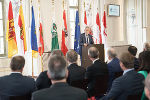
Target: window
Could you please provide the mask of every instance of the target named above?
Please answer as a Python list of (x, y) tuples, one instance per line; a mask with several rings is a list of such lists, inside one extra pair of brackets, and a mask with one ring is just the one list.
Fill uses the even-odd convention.
[[(69, 0), (69, 27), (70, 25), (69, 29), (71, 36), (71, 44), (74, 44), (75, 28), (75, 22), (76, 16), (76, 12), (78, 9), (78, 0)], [(74, 48), (74, 45), (71, 45), (71, 48)]]
[(4, 24), (4, 1), (2, 0), (0, 0), (0, 57), (7, 55), (6, 54), (6, 50), (5, 41), (5, 37)]

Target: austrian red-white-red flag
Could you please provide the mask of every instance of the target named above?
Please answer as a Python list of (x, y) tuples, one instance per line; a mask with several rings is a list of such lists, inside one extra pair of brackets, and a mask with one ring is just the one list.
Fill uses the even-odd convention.
[(101, 29), (100, 22), (99, 13), (97, 11), (96, 19), (97, 31), (96, 35), (98, 35), (94, 37), (96, 37), (96, 44), (102, 44), (102, 40)]
[(61, 50), (63, 52), (64, 56), (65, 56), (68, 50), (68, 49), (65, 43), (65, 34), (67, 31), (67, 27), (66, 16), (65, 9), (63, 12), (63, 17), (64, 25), (62, 31), (62, 37)]

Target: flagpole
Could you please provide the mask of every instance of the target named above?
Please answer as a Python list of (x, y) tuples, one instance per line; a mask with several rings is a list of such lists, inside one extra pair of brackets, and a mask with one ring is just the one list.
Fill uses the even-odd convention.
[(32, 79), (34, 76), (34, 72), (33, 61), (33, 54), (32, 56)]

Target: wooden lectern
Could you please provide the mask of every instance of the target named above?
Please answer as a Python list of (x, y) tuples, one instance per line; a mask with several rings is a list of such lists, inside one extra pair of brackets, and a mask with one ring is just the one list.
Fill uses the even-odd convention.
[(88, 49), (91, 47), (96, 47), (99, 51), (99, 59), (102, 61), (104, 61), (104, 55), (105, 57), (104, 50), (104, 44), (89, 44), (91, 45), (86, 46), (88, 47), (82, 46), (82, 61), (81, 66), (85, 68), (86, 68), (92, 64), (92, 61), (89, 59), (88, 54)]

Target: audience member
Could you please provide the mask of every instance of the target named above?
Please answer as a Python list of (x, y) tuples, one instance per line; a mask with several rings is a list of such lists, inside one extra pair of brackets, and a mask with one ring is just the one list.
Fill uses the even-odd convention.
[(135, 46), (129, 46), (128, 51), (130, 54), (134, 56), (134, 66), (135, 70), (138, 70), (139, 68), (139, 62), (137, 58), (136, 59), (137, 49)]
[(99, 56), (99, 52), (97, 48), (95, 47), (90, 47), (88, 50), (88, 55), (91, 60), (92, 60), (93, 64), (91, 66), (87, 67), (86, 76), (85, 76), (88, 80), (88, 94), (89, 96), (93, 95), (94, 87), (94, 86), (96, 82), (96, 77), (102, 75), (108, 75), (108, 71), (107, 64), (101, 61), (100, 62)]
[(70, 85), (71, 83), (71, 82), (79, 80), (84, 80), (85, 73), (85, 69), (84, 68), (77, 65), (78, 54), (73, 50), (69, 50), (66, 55), (67, 61), (69, 65), (68, 68), (69, 73), (67, 81)]
[[(145, 93), (148, 99), (150, 100), (150, 74), (149, 74), (146, 79), (145, 82)], [(146, 100), (146, 99), (145, 98), (145, 100)]]
[(121, 76), (113, 81), (113, 83), (111, 89), (106, 96), (101, 99), (102, 100), (127, 100), (127, 96), (129, 95), (133, 95), (137, 94), (142, 93), (144, 88), (144, 84), (142, 83), (144, 79), (144, 76), (138, 73), (137, 74), (135, 70), (134, 72), (134, 56), (133, 56), (129, 53), (123, 53), (120, 58), (120, 65), (123, 71), (124, 71), (123, 76)]
[(143, 50), (146, 51), (150, 51), (150, 43), (147, 42), (145, 43), (144, 44)]
[(0, 77), (0, 96), (31, 96), (32, 92), (34, 92), (36, 89), (36, 87), (34, 79), (32, 78), (27, 77), (22, 75), (22, 72), (25, 64), (25, 60), (24, 57), (20, 56), (16, 56), (11, 59), (10, 67), (12, 72), (11, 73), (11, 74), (6, 76)]
[(87, 100), (87, 95), (85, 91), (81, 89), (75, 88), (70, 86), (66, 83), (66, 79), (68, 76), (68, 71), (66, 67), (67, 66), (64, 57), (58, 56), (52, 56), (49, 61), (48, 68), (48, 75), (52, 82), (52, 86), (49, 88), (41, 90), (38, 91), (33, 93), (32, 98), (32, 100)]
[[(141, 67), (139, 72), (138, 73), (142, 74), (144, 76), (145, 80), (147, 76), (150, 71), (150, 51), (144, 51), (140, 53), (139, 56), (139, 60)], [(143, 93), (141, 100), (147, 100), (147, 99), (144, 92)]]
[[(40, 74), (36, 80), (36, 85), (38, 90), (46, 88), (49, 88), (51, 85), (52, 84), (50, 79), (49, 79), (47, 74), (47, 70), (45, 71), (40, 73)], [(50, 56), (58, 55), (59, 56), (63, 56), (63, 54), (61, 50), (54, 50), (51, 54)]]
[(111, 49), (108, 49), (107, 53), (108, 57), (108, 61), (109, 60), (107, 65), (109, 72), (109, 77), (108, 90), (108, 92), (111, 87), (112, 83), (115, 78), (115, 73), (118, 72), (122, 72), (122, 70), (120, 66), (120, 60), (115, 56), (117, 56), (116, 52), (114, 48), (109, 48)]

